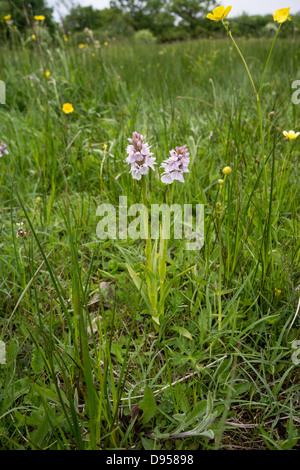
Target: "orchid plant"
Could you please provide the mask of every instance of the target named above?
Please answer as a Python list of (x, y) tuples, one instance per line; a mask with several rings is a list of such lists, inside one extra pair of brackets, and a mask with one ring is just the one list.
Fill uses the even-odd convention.
[[(191, 268), (180, 273), (171, 279), (167, 279), (167, 256), (168, 240), (163, 231), (164, 219), (160, 227), (160, 239), (156, 240), (152, 243), (149, 235), (148, 218), (144, 218), (144, 229), (148, 235), (146, 240), (145, 249), (146, 261), (145, 265), (141, 265), (141, 272), (136, 272), (130, 264), (126, 264), (129, 273), (136, 287), (141, 294), (151, 316), (154, 324), (158, 332), (164, 318), (165, 308), (165, 301), (176, 279), (177, 279), (191, 269)], [(141, 190), (143, 202), (147, 206), (147, 185), (144, 177), (149, 173), (149, 169), (155, 170), (156, 159), (150, 149), (151, 147), (144, 140), (143, 135), (133, 132), (132, 137), (128, 139), (127, 155), (126, 162), (131, 165), (130, 173), (133, 179), (140, 181), (142, 186)], [(164, 170), (161, 176), (161, 183), (170, 185), (176, 180), (184, 184), (184, 174), (189, 172), (188, 168), (189, 164), (189, 153), (187, 147), (183, 146), (170, 151), (170, 157), (161, 164), (161, 168)]]

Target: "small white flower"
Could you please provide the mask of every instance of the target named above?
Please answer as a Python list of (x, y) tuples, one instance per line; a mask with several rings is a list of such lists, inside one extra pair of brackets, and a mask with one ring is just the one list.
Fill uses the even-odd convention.
[(288, 138), (289, 140), (293, 140), (297, 139), (297, 138), (300, 134), (300, 132), (295, 133), (295, 131), (291, 130), (289, 131), (283, 131), (284, 136)]

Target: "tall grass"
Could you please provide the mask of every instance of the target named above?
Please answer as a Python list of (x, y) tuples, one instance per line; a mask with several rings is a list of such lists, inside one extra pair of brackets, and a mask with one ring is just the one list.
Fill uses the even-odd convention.
[[(260, 133), (250, 87), (238, 56), (228, 40), (210, 40), (151, 46), (121, 42), (82, 50), (60, 40), (55, 47), (43, 42), (28, 41), (24, 46), (9, 44), (2, 46), (0, 58), (1, 79), (7, 83), (7, 105), (0, 107), (0, 141), (7, 143), (10, 154), (1, 158), (0, 339), (6, 343), (7, 362), (0, 366), (0, 441), (2, 449), (122, 449), (299, 448), (299, 367), (291, 362), (293, 340), (299, 339), (297, 320), (289, 331), (299, 298), (299, 140), (288, 144), (281, 135), (284, 129), (298, 130), (298, 106), (292, 105), (290, 78), (297, 78), (299, 40), (279, 40), (262, 91), (263, 131), (268, 198), (260, 197), (265, 187), (260, 151)], [(134, 129), (146, 136), (159, 162), (166, 158), (169, 149), (187, 144), (192, 156), (190, 172), (184, 185), (174, 185), (173, 203), (205, 204), (205, 245), (201, 251), (187, 252), (178, 241), (169, 242), (167, 254), (167, 279), (176, 279), (164, 306), (165, 321), (160, 335), (154, 330), (144, 302), (127, 271), (126, 262), (140, 274), (146, 257), (142, 241), (122, 240), (98, 241), (96, 233), (98, 203), (108, 202), (117, 206), (120, 194), (128, 196), (128, 205), (141, 201), (141, 186), (132, 180), (125, 162), (127, 139)], [(244, 40), (240, 43), (258, 87), (271, 44), (265, 40)], [(166, 188), (158, 182), (158, 170), (148, 178), (148, 204), (164, 202)], [(220, 194), (219, 180), (226, 164), (233, 168)], [(16, 223), (22, 220), (29, 234), (16, 239)], [(60, 110), (64, 102), (72, 102), (75, 112), (67, 116)], [(221, 196), (220, 218), (216, 207)]]

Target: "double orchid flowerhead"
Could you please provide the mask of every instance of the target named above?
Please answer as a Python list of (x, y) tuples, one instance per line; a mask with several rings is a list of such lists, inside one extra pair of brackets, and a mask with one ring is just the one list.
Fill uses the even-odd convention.
[(150, 152), (150, 147), (148, 143), (144, 143), (144, 137), (136, 132), (133, 132), (132, 137), (127, 140), (131, 143), (126, 149), (128, 156), (125, 161), (132, 166), (130, 172), (132, 175), (133, 179), (140, 180), (142, 176), (148, 174), (149, 168), (153, 170), (156, 163), (156, 158), (151, 156), (154, 154)]
[[(142, 176), (148, 174), (150, 167), (153, 171), (156, 164), (156, 159), (150, 151), (150, 146), (144, 140), (144, 136), (133, 131), (132, 138), (127, 139), (130, 143), (126, 149), (127, 155), (126, 162), (131, 165), (130, 173), (132, 174), (133, 179), (140, 180)], [(182, 182), (184, 182), (183, 174), (189, 172), (188, 167), (190, 160), (188, 150), (185, 145), (170, 151), (170, 157), (162, 163), (161, 168), (165, 168), (160, 180), (166, 184), (170, 184), (175, 180)]]

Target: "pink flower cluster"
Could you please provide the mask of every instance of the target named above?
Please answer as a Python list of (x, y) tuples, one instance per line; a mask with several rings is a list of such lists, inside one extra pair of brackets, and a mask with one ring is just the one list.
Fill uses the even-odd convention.
[[(130, 172), (135, 180), (140, 180), (142, 176), (148, 174), (149, 168), (153, 170), (156, 163), (156, 158), (151, 156), (154, 154), (150, 152), (150, 146), (146, 143), (143, 142), (144, 137), (136, 132), (133, 132), (132, 137), (127, 140), (131, 143), (126, 149), (128, 156), (125, 161), (132, 166)], [(186, 146), (182, 146), (170, 151), (170, 157), (162, 163), (161, 168), (165, 168), (161, 176), (161, 181), (166, 184), (171, 184), (175, 179), (183, 183), (184, 183), (184, 174), (189, 172), (188, 168), (190, 161), (189, 155), (190, 155)]]
[(128, 145), (127, 150), (128, 157), (126, 158), (126, 162), (132, 166), (130, 172), (132, 175), (133, 179), (140, 180), (142, 176), (147, 174), (150, 167), (153, 171), (156, 163), (156, 158), (151, 156), (154, 154), (150, 152), (150, 148), (148, 144), (143, 142), (143, 135), (138, 134), (137, 132), (133, 132), (131, 139), (128, 139), (131, 145)]
[(4, 154), (8, 154), (9, 153), (7, 149), (7, 145), (5, 143), (1, 142), (0, 145), (0, 156), (1, 158)]
[(176, 149), (170, 151), (170, 157), (162, 163), (161, 167), (164, 168), (164, 172), (161, 177), (161, 181), (166, 184), (171, 184), (175, 179), (183, 183), (184, 183), (184, 179), (183, 174), (189, 172), (188, 167), (190, 162), (188, 150), (186, 146), (181, 147), (176, 147)]

